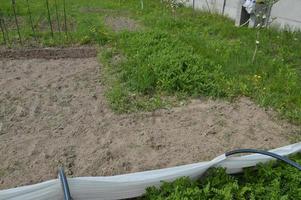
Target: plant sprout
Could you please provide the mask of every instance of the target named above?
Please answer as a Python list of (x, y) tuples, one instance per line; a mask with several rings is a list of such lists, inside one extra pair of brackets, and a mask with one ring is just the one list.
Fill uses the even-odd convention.
[(141, 8), (143, 11), (144, 7), (144, 1), (142, 0), (140, 0)]
[(163, 0), (163, 2), (166, 2), (170, 7), (174, 16), (175, 19), (176, 13), (176, 9), (183, 6), (188, 0)]
[[(254, 63), (256, 58), (256, 57), (260, 42), (260, 37), (259, 39), (261, 27), (262, 28), (267, 27), (271, 24), (273, 20), (271, 22), (270, 19), (270, 11), (274, 4), (278, 2), (280, 0), (262, 0), (257, 2), (260, 4), (261, 4), (261, 9), (255, 9), (255, 13), (257, 23), (256, 28), (258, 28), (258, 30), (256, 34), (256, 39), (255, 44), (256, 44), (252, 59), (252, 63)], [(249, 22), (248, 20), (247, 22)]]

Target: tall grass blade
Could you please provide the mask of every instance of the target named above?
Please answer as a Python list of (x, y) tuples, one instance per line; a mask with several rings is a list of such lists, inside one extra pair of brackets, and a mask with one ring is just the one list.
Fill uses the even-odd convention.
[(144, 8), (144, 1), (142, 0), (140, 0), (141, 8), (142, 11)]

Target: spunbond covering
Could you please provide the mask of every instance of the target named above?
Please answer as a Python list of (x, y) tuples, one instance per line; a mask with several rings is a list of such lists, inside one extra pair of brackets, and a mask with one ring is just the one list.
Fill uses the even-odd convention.
[[(227, 158), (224, 154), (210, 161), (163, 169), (114, 176), (102, 177), (90, 177), (68, 178), (69, 186), (72, 198), (75, 200), (90, 200), (103, 199), (110, 200), (132, 198), (140, 196), (144, 194), (146, 188), (152, 186), (159, 186), (162, 181), (172, 181), (180, 177), (187, 176), (194, 179), (198, 178), (211, 167), (222, 167), (226, 168), (228, 173), (235, 173), (239, 172), (244, 168), (254, 166), (259, 163), (272, 160), (273, 158), (259, 154), (255, 154), (244, 156)], [(56, 179), (33, 185), (4, 190), (0, 190), (0, 200), (62, 200), (64, 197), (60, 180)], [(282, 156), (285, 156), (299, 152), (301, 152), (301, 143), (294, 144), (269, 151)]]

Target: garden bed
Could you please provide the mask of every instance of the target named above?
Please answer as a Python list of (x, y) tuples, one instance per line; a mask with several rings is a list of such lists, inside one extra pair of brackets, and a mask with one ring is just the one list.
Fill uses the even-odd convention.
[(96, 48), (90, 47), (76, 47), (72, 48), (43, 48), (45, 49), (37, 48), (31, 48), (15, 49), (11, 49), (1, 48), (0, 51), (0, 58), (3, 59), (35, 59), (33, 58), (40, 59), (52, 59), (73, 58), (85, 58), (96, 57), (97, 53), (97, 52)]
[(56, 59), (41, 59), (36, 51), (31, 58), (37, 55), (38, 59), (1, 59), (0, 64), (1, 105), (0, 156), (1, 189), (30, 184), (56, 178), (57, 167), (61, 165), (65, 167), (68, 176), (92, 176), (113, 175), (174, 166), (208, 160), (231, 149), (248, 147), (266, 149), (282, 146), (290, 143), (290, 138), (298, 131), (298, 127), (276, 119), (274, 112), (260, 108), (247, 98), (241, 98), (236, 102), (232, 103), (207, 99), (198, 99), (180, 107), (147, 112), (127, 114), (114, 114), (108, 105), (104, 95), (104, 88), (100, 81), (100, 72), (102, 65), (97, 62), (96, 58), (72, 58), (76, 54), (73, 49), (63, 51), (72, 53), (70, 58), (52, 57), (61, 54), (61, 50), (54, 54), (52, 50), (47, 56), (43, 48), (40, 53), (47, 58)]
[[(188, 8), (152, 0), (144, 0), (143, 8), (140, 1), (74, 0), (66, 4), (47, 1), (26, 2), (16, 1), (16, 21), (9, 1), (5, 1), (0, 13), (2, 29), (0, 44), (8, 46), (0, 50), (0, 164), (0, 189), (26, 185), (56, 178), (58, 166), (64, 166), (68, 177), (114, 175), (156, 169), (209, 160), (229, 150), (240, 148), (270, 149), (292, 143), (300, 138), (301, 111), (300, 68), (301, 34), (262, 29), (261, 31), (234, 27), (233, 22), (226, 17), (207, 13), (195, 12)], [(225, 182), (218, 182), (219, 186), (237, 188), (232, 178), (225, 178)], [(77, 47), (81, 45), (97, 45), (101, 52), (97, 59), (95, 47)], [(215, 179), (219, 179), (220, 173), (212, 174), (209, 184), (214, 184)], [(269, 182), (271, 174), (269, 172), (260, 180)], [(28, 6), (31, 10), (34, 24), (30, 23)], [(160, 191), (155, 191), (155, 199), (160, 197)], [(206, 184), (195, 189), (205, 190)], [(259, 174), (251, 172), (253, 178)], [(50, 2), (46, 10), (45, 2)], [(183, 183), (189, 186), (191, 181)], [(43, 49), (38, 47), (52, 47)]]

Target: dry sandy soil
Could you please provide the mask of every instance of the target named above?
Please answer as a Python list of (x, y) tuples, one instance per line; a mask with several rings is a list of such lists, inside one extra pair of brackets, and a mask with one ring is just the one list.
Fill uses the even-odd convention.
[(105, 24), (112, 30), (116, 32), (125, 31), (123, 30), (132, 31), (136, 31), (142, 28), (140, 24), (136, 21), (127, 17), (113, 16), (106, 16), (105, 19)]
[(112, 175), (168, 167), (196, 162), (210, 159), (229, 150), (237, 148), (256, 148), (265, 149), (282, 146), (290, 143), (289, 138), (298, 128), (281, 121), (277, 121), (271, 114), (258, 107), (245, 97), (232, 104), (223, 101), (201, 100), (194, 100), (188, 105), (167, 110), (160, 110), (150, 113), (136, 113), (128, 115), (117, 115), (110, 110), (103, 95), (104, 89), (100, 82), (100, 72), (101, 68), (95, 58), (82, 58), (80, 59), (57, 59), (53, 60), (37, 59), (16, 60), (6, 59), (0, 59), (0, 189), (35, 183), (56, 178), (58, 166), (64, 166), (69, 176), (93, 176)]

